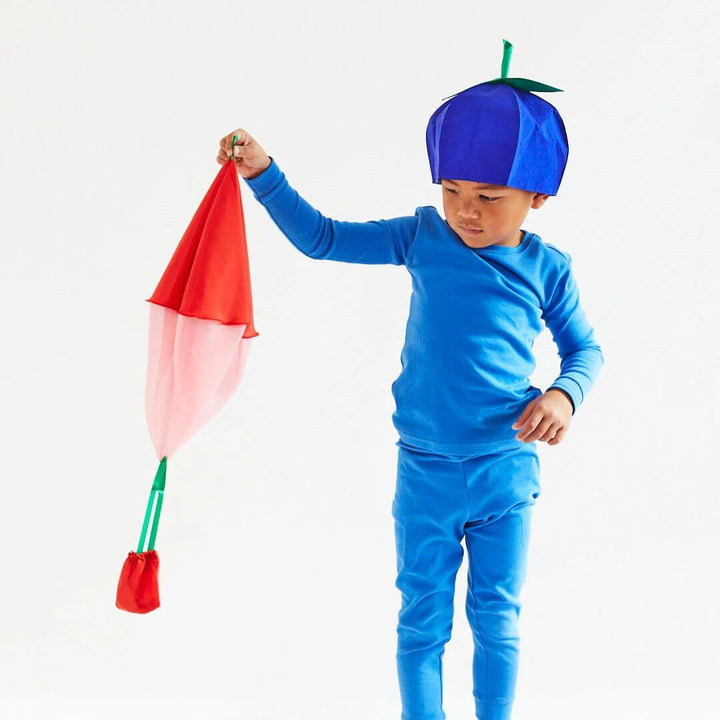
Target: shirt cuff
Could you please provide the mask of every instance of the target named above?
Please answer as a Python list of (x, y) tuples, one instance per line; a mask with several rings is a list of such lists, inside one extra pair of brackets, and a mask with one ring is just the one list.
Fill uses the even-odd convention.
[(583, 399), (583, 394), (582, 389), (577, 382), (569, 378), (558, 378), (547, 390), (554, 388), (562, 390), (570, 397), (573, 408), (573, 416)]
[(256, 198), (260, 199), (269, 194), (277, 185), (281, 179), (282, 174), (277, 164), (271, 156), (269, 156), (271, 162), (269, 166), (258, 175), (251, 179), (243, 178), (252, 190)]

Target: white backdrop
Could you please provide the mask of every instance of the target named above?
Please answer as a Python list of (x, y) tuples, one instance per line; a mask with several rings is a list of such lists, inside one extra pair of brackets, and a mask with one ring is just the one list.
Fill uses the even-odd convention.
[[(431, 183), (424, 138), (427, 119), (445, 96), (499, 75), (503, 37), (515, 44), (510, 73), (563, 88), (548, 98), (562, 112), (570, 140), (570, 159), (559, 195), (529, 215), (523, 226), (571, 254), (585, 308), (606, 358), (600, 376), (558, 447), (540, 443), (543, 491), (535, 510), (521, 621), (521, 658), (514, 718), (518, 720), (716, 718), (720, 712), (718, 642), (719, 475), (717, 471), (720, 253), (713, 220), (718, 189), (718, 11), (710, 2), (502, 3), (452, 2), (0, 2), (2, 261), (2, 501), (3, 580), (0, 613), (0, 715), (10, 718), (51, 718), (389, 720), (401, 715), (394, 657), (398, 606), (391, 507), (397, 453), (390, 385), (399, 373), (411, 278), (403, 267), (353, 265), (307, 259), (288, 242), (243, 182), (257, 337), (237, 396), (170, 462), (159, 536), (161, 609), (142, 617), (114, 607), (118, 575), (128, 551), (135, 550), (156, 462), (144, 420), (148, 298), (216, 172), (217, 139), (241, 126), (275, 158), (293, 186), (326, 216), (364, 221), (413, 213), (418, 204), (443, 206), (439, 187)], [(454, 633), (444, 655), (445, 705), (449, 720), (474, 717), (471, 688), (472, 639), (464, 613), (466, 558), (458, 576)], [(560, 371), (556, 347), (546, 329), (538, 341), (534, 384), (545, 388)]]

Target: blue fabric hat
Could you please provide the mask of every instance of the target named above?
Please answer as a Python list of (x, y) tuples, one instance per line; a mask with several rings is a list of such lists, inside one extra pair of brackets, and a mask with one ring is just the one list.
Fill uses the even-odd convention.
[(501, 77), (471, 87), (450, 97), (431, 116), (425, 133), (433, 183), (440, 183), (441, 178), (496, 184), (556, 196), (566, 166), (568, 155), (568, 141), (562, 118), (554, 106), (530, 91), (562, 92), (562, 90), (528, 79), (507, 77), (513, 44), (503, 39), (504, 48)]

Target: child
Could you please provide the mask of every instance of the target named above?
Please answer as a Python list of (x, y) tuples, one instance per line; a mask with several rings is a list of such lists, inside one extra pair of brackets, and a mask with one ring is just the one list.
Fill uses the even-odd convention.
[[(502, 81), (483, 82), (450, 98), (430, 118), (426, 136), (433, 181), (442, 184), (445, 221), (433, 206), (419, 206), (413, 215), (366, 222), (344, 222), (325, 217), (296, 192), (276, 163), (245, 130), (236, 130), (220, 141), (219, 164), (228, 161), (233, 135), (240, 136), (233, 153), (238, 171), (288, 239), (307, 257), (365, 264), (405, 264), (412, 277), (412, 293), (400, 374), (391, 387), (396, 405), (392, 421), (399, 434), (396, 490), (392, 505), (397, 549), (397, 586), (403, 598), (398, 618), (397, 666), (403, 720), (444, 720), (442, 704), (442, 656), (451, 634), (455, 577), (463, 558), (462, 537), (468, 551), (468, 586), (466, 610), (474, 638), (473, 683), (476, 714), (480, 720), (509, 720), (517, 677), (519, 596), (524, 580), (532, 508), (540, 494), (537, 440), (556, 446), (567, 432), (571, 418), (593, 384), (604, 359), (582, 307), (571, 267), (571, 256), (521, 227), (530, 208), (540, 208), (558, 189), (567, 161), (567, 139), (561, 118), (554, 107), (522, 87), (547, 91), (550, 86), (506, 77), (510, 46), (506, 41)], [(561, 372), (545, 393), (528, 382), (535, 365), (531, 348), (543, 322), (549, 327), (561, 356)]]

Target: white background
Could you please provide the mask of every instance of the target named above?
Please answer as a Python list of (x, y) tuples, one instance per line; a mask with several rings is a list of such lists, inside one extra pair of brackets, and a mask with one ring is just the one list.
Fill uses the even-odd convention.
[[(411, 215), (419, 204), (442, 205), (439, 186), (431, 183), (424, 136), (427, 119), (445, 96), (500, 74), (503, 37), (514, 43), (510, 75), (533, 78), (565, 90), (545, 97), (562, 112), (570, 140), (569, 162), (560, 191), (522, 225), (572, 255), (582, 301), (606, 358), (601, 374), (558, 447), (540, 443), (543, 491), (535, 511), (521, 622), (521, 657), (514, 720), (718, 718), (718, 576), (719, 239), (713, 222), (718, 194), (718, 9), (709, 2), (500, 3), (454, 2), (1, 2), (2, 174), (1, 532), (3, 551), (0, 615), (0, 713), (7, 718), (387, 720), (401, 717), (394, 656), (398, 605), (391, 506), (397, 457), (390, 385), (399, 372), (411, 281), (404, 267), (353, 265), (307, 259), (289, 243), (242, 181), (257, 336), (237, 396), (172, 458), (159, 531), (161, 609), (142, 617), (114, 606), (119, 569), (137, 542), (156, 461), (144, 420), (148, 298), (218, 168), (217, 140), (237, 128), (247, 129), (276, 160), (292, 185), (324, 214), (347, 221)], [(458, 575), (454, 635), (445, 652), (445, 707), (450, 720), (473, 718), (471, 679), (472, 638), (464, 614), (466, 559)], [(546, 329), (536, 343), (538, 365), (532, 383), (546, 388), (560, 371), (556, 349)]]

